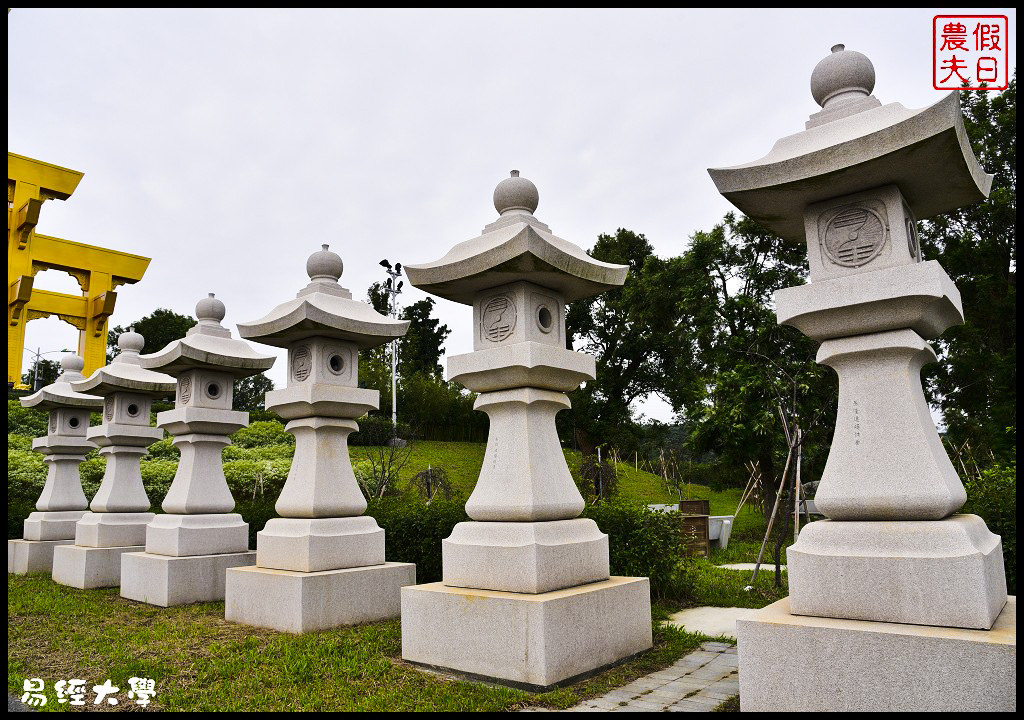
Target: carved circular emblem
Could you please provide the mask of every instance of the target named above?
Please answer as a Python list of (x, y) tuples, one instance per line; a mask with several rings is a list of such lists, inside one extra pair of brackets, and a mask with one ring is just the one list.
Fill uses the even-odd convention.
[(181, 379), (178, 384), (179, 394), (179, 399), (182, 404), (186, 404), (191, 400), (192, 382), (190, 377), (186, 376)]
[(825, 230), (824, 247), (826, 254), (833, 263), (845, 267), (861, 267), (875, 258), (882, 249), (886, 236), (886, 228), (882, 217), (870, 207), (855, 206), (844, 209), (831, 219)]
[(908, 239), (909, 250), (911, 258), (916, 260), (919, 259), (919, 244), (916, 229), (916, 225), (912, 219), (907, 218), (906, 223), (906, 228)]
[(299, 381), (303, 381), (309, 377), (312, 369), (311, 356), (309, 348), (304, 345), (298, 347), (294, 352), (292, 362), (292, 369), (293, 377)]
[(104, 411), (104, 415), (107, 421), (113, 420), (115, 403), (113, 396), (108, 396), (105, 400)]
[(516, 312), (515, 305), (509, 297), (503, 295), (494, 297), (487, 302), (481, 315), (481, 326), (483, 337), (492, 342), (499, 342), (509, 337), (512, 333), (516, 324)]

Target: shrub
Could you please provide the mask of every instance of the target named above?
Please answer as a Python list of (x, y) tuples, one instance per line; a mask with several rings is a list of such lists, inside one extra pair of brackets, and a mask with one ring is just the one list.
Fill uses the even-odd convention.
[(984, 519), (990, 531), (1001, 536), (1008, 592), (1015, 595), (1015, 535), (1016, 513), (1016, 463), (1014, 458), (1007, 464), (995, 464), (983, 471), (979, 475), (966, 477), (965, 488), (969, 499), (961, 512), (977, 514)]
[(282, 423), (274, 420), (262, 420), (254, 422), (232, 434), (231, 439), (233, 445), (246, 448), (276, 445), (289, 445), (294, 446), (295, 442), (294, 436), (286, 432)]
[(8, 403), (8, 435), (15, 434), (33, 438), (46, 435), (48, 430), (48, 413), (44, 411), (23, 407), (18, 400), (9, 398)]
[(178, 466), (177, 460), (159, 457), (152, 459), (148, 459), (144, 457), (140, 465), (144, 487), (153, 508), (159, 508), (163, 501), (171, 485)]
[(464, 500), (444, 500), (439, 498), (428, 504), (411, 495), (370, 500), (366, 514), (375, 518), (386, 534), (386, 559), (390, 561), (416, 563), (416, 583), (434, 582), (441, 580), (441, 541), (449, 536), (457, 523), (469, 520), (465, 512)]
[(171, 437), (166, 437), (151, 444), (147, 449), (147, 454), (143, 459), (172, 459), (176, 462), (180, 456), (180, 451), (173, 445)]
[(577, 485), (586, 502), (590, 503), (608, 499), (617, 495), (619, 474), (617, 467), (603, 458), (599, 463), (596, 454), (583, 458), (577, 481)]
[(8, 538), (22, 538), (24, 519), (35, 510), (35, 504), (45, 484), (47, 469), (42, 456), (31, 450), (31, 441), (27, 436), (9, 435), (8, 466)]
[(80, 464), (79, 469), (83, 489), (87, 498), (91, 499), (95, 496), (102, 481), (106, 467), (106, 459), (98, 456), (88, 457)]
[(447, 471), (442, 468), (432, 466), (417, 474), (410, 480), (409, 487), (423, 497), (428, 504), (434, 497), (439, 495), (445, 499), (450, 500), (454, 494)]
[(670, 596), (674, 570), (684, 557), (678, 521), (671, 513), (660, 513), (641, 505), (617, 501), (587, 506), (583, 516), (594, 520), (602, 532), (608, 535), (611, 569), (613, 575), (650, 577), (652, 593), (657, 597)]

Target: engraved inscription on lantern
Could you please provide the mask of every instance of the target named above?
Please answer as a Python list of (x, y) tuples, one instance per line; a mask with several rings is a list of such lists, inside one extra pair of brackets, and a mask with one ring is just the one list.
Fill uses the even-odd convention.
[(190, 402), (192, 393), (192, 381), (190, 376), (182, 376), (178, 382), (178, 398), (180, 404), (187, 404)]
[(882, 203), (869, 202), (861, 204), (846, 206), (823, 214), (819, 222), (825, 226), (819, 234), (825, 256), (836, 265), (854, 268), (864, 266), (878, 256), (884, 247), (888, 232), (887, 224), (884, 218), (885, 209)]
[(481, 333), (488, 341), (496, 343), (504, 340), (510, 336), (516, 327), (517, 315), (515, 305), (510, 297), (506, 295), (499, 295), (488, 300), (484, 307), (481, 319)]
[(312, 371), (312, 357), (308, 346), (302, 345), (294, 349), (292, 360), (292, 370), (293, 378), (298, 381), (305, 381), (309, 376)]
[(853, 401), (853, 436), (855, 445), (859, 446), (861, 441), (861, 420), (860, 409), (857, 401)]

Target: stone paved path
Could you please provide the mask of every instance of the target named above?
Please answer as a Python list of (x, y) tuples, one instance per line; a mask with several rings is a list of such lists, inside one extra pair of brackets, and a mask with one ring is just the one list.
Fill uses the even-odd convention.
[(567, 710), (571, 712), (604, 711), (639, 711), (702, 712), (711, 711), (725, 700), (739, 693), (736, 647), (725, 643), (707, 641), (697, 650), (682, 658), (672, 665), (614, 690), (602, 696), (585, 701)]

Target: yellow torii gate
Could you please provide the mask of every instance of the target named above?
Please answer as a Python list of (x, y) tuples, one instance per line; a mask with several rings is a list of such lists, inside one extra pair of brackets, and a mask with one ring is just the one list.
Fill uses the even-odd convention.
[[(34, 232), (43, 202), (50, 199), (67, 200), (75, 190), (83, 173), (8, 152), (8, 261), (9, 283), (8, 382), (20, 385), (26, 323), (33, 319), (54, 315), (80, 329), (78, 353), (85, 359), (85, 375), (104, 365), (107, 342), (107, 319), (113, 312), (116, 299), (115, 286), (140, 280), (148, 267), (150, 258), (43, 235)], [(47, 268), (67, 272), (77, 280), (82, 290), (82, 296), (33, 289), (34, 275)]]

